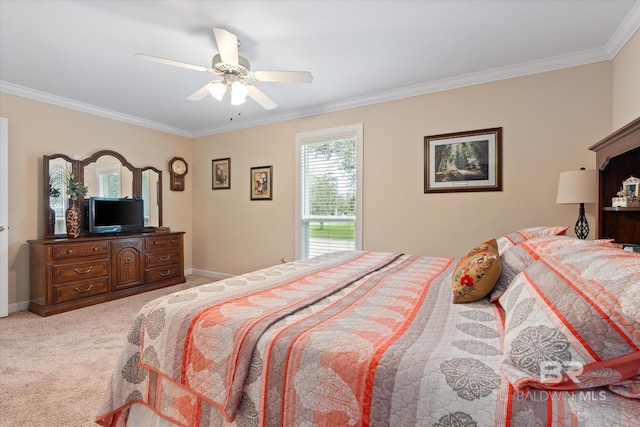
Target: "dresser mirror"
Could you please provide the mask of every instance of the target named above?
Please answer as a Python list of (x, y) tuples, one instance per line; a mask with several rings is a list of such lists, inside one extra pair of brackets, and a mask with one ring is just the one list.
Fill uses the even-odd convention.
[[(144, 217), (145, 227), (157, 227), (162, 225), (162, 172), (157, 168), (150, 166), (139, 168), (132, 165), (119, 153), (109, 150), (101, 150), (83, 160), (75, 160), (64, 154), (56, 154), (43, 157), (43, 167), (45, 219), (44, 234), (46, 238), (61, 237), (66, 237), (65, 212), (69, 205), (66, 186), (67, 177), (73, 172), (76, 179), (88, 187), (88, 197), (129, 198), (141, 198), (143, 202)], [(77, 206), (82, 210), (84, 205), (83, 200), (79, 200)]]
[(93, 197), (124, 198), (134, 198), (133, 185), (134, 180), (133, 176), (135, 168), (125, 160), (108, 154), (103, 154), (96, 157), (95, 155), (87, 159), (83, 163), (83, 175), (84, 185), (88, 187), (88, 194)]

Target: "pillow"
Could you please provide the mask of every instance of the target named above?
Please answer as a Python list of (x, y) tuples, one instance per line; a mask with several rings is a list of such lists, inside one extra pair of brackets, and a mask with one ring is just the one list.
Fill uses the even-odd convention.
[(578, 244), (541, 256), (516, 277), (505, 293), (499, 298), (505, 313), (505, 328), (504, 351), (501, 367), (507, 378), (517, 391), (530, 386), (554, 390), (572, 390), (610, 385), (625, 385), (625, 381), (638, 375), (640, 368), (640, 336), (637, 332), (640, 319), (640, 254), (624, 251), (612, 244)]
[(512, 247), (500, 256), (502, 269), (501, 273), (494, 287), (491, 291), (489, 297), (489, 302), (498, 302), (500, 296), (503, 295), (516, 276), (528, 266), (537, 260), (537, 257), (533, 254), (526, 250), (527, 249), (520, 244)]
[(476, 301), (486, 296), (491, 290), (495, 284), (500, 274), (501, 268), (501, 264), (496, 239), (491, 239), (476, 246), (463, 257), (458, 263), (455, 269), (452, 277), (453, 285), (453, 303), (463, 303)]
[(505, 252), (505, 251), (521, 242), (538, 237), (548, 236), (565, 235), (568, 228), (568, 226), (541, 226), (537, 227), (524, 228), (501, 237), (497, 239), (500, 256)]
[(496, 284), (489, 295), (490, 302), (497, 302), (499, 298), (506, 290), (515, 277), (528, 266), (544, 255), (550, 254), (567, 247), (590, 245), (609, 245), (615, 248), (620, 248), (623, 246), (613, 243), (613, 239), (589, 240), (583, 240), (563, 235), (547, 235), (549, 236), (536, 237), (523, 241), (503, 252), (501, 256), (502, 271)]

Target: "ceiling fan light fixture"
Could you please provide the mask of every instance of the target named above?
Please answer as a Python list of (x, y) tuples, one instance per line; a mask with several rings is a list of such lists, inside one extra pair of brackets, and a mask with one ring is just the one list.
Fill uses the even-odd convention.
[(269, 82), (312, 83), (313, 75), (307, 71), (252, 71), (248, 60), (238, 54), (239, 43), (236, 35), (226, 30), (219, 28), (213, 28), (214, 37), (220, 53), (213, 56), (211, 68), (143, 54), (134, 54), (139, 58), (150, 61), (215, 74), (221, 78), (221, 80), (209, 82), (188, 97), (188, 101), (199, 101), (206, 98), (209, 93), (218, 101), (223, 101), (228, 88), (231, 93), (231, 104), (235, 106), (245, 103), (247, 95), (265, 109), (270, 110), (276, 108), (277, 104), (255, 86), (249, 83), (244, 84), (239, 80), (244, 79), (256, 81)]
[(231, 86), (231, 105), (240, 105), (244, 103), (248, 94), (248, 88), (244, 84), (239, 81), (234, 81)]
[(212, 83), (209, 87), (209, 91), (213, 97), (219, 101), (221, 101), (223, 98), (226, 92), (226, 85), (222, 82), (214, 82), (216, 83)]

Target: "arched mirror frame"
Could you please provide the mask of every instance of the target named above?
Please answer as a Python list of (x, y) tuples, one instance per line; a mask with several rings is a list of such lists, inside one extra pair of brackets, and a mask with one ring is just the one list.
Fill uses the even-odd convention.
[[(50, 160), (62, 159), (70, 164), (70, 168), (73, 172), (77, 180), (84, 184), (84, 175), (85, 167), (97, 161), (104, 156), (111, 156), (115, 158), (125, 167), (131, 171), (133, 176), (132, 189), (132, 197), (137, 198), (142, 196), (142, 175), (144, 171), (152, 171), (157, 173), (158, 177), (156, 185), (157, 197), (158, 223), (149, 225), (156, 226), (162, 226), (162, 171), (152, 166), (147, 166), (140, 168), (134, 166), (124, 158), (121, 154), (111, 150), (101, 150), (83, 160), (75, 160), (68, 156), (63, 154), (43, 155), (43, 177), (44, 223), (44, 238), (66, 237), (66, 234), (55, 234), (55, 228), (52, 229), (50, 218)], [(82, 209), (84, 205), (82, 197), (78, 199), (78, 207)]]

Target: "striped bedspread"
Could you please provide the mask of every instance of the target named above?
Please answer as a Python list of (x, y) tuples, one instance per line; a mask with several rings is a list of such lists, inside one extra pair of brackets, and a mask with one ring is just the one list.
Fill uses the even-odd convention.
[(625, 411), (634, 415), (628, 400), (605, 389), (575, 392), (515, 391), (501, 371), (504, 333), (504, 315), (500, 307), (485, 300), (467, 304), (452, 304), (451, 275), (455, 264), (452, 258), (420, 257), (398, 254), (355, 251), (334, 253), (309, 260), (284, 264), (183, 291), (149, 302), (140, 312), (127, 337), (127, 341), (96, 421), (103, 426), (125, 426), (131, 404), (145, 405), (162, 418), (178, 426), (277, 426), (410, 426), (579, 425), (576, 401), (616, 418)]

